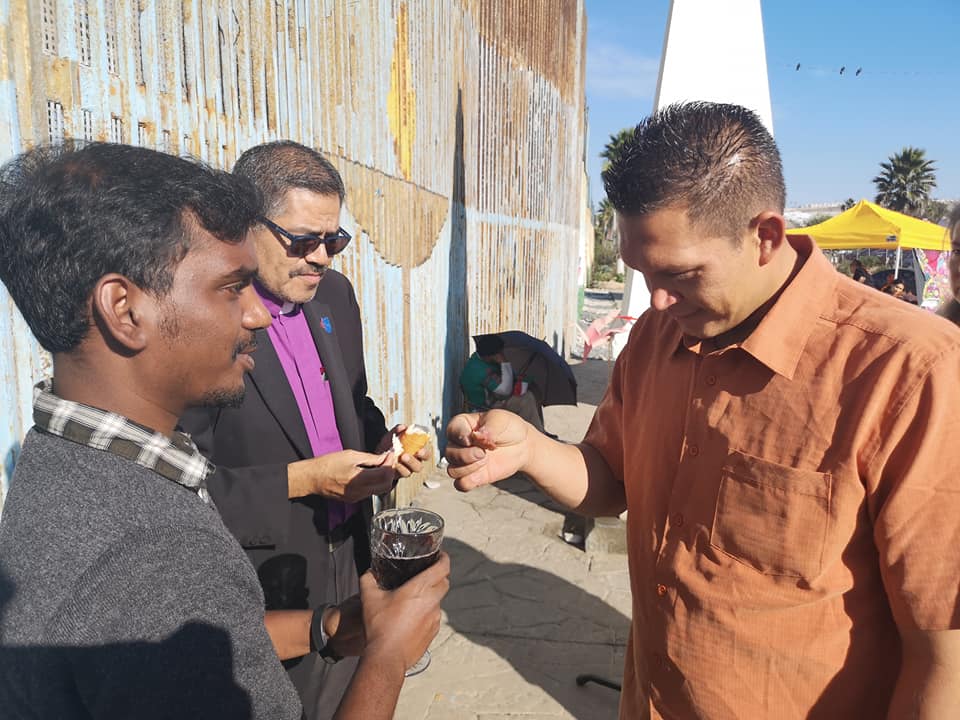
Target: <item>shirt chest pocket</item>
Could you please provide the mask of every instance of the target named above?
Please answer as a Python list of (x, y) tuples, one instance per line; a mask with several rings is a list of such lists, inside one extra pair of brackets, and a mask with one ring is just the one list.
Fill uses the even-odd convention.
[(821, 573), (829, 519), (833, 479), (831, 474), (796, 469), (772, 463), (734, 450), (721, 471), (721, 477), (711, 533), (711, 546), (764, 574), (802, 578), (810, 582)]

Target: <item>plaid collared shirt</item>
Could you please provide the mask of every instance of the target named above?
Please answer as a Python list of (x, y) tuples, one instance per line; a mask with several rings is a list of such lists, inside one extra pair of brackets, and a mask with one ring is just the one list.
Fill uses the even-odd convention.
[(206, 486), (206, 478), (214, 471), (214, 466), (202, 456), (189, 436), (176, 431), (171, 438), (140, 425), (120, 415), (60, 398), (52, 393), (52, 381), (48, 379), (38, 384), (34, 389), (33, 416), (35, 426), (40, 430), (92, 448), (109, 452), (127, 459), (197, 493), (204, 502), (210, 503), (210, 496)]

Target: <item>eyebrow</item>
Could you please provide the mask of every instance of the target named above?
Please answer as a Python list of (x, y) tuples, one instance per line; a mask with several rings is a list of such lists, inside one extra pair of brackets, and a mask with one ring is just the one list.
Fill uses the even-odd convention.
[(257, 266), (240, 266), (224, 273), (221, 277), (221, 281), (228, 282), (251, 279), (256, 275), (258, 268)]
[(293, 235), (309, 235), (319, 237), (324, 237), (328, 235), (338, 233), (340, 226), (338, 225), (335, 229), (331, 230), (320, 231), (312, 230), (301, 230), (297, 231), (289, 230)]

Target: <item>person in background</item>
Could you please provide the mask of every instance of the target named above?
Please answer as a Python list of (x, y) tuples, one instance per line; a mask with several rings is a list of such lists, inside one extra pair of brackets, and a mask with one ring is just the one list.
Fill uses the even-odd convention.
[(583, 442), (575, 446), (552, 441), (509, 412), (459, 414), (447, 425), (449, 473), (463, 491), (523, 472), (556, 500), (586, 515), (613, 516), (628, 508), (628, 546), (633, 608), (620, 709), (621, 720), (645, 717), (651, 700), (654, 718), (838, 718), (948, 718), (960, 707), (960, 565), (944, 545), (960, 535), (960, 447), (953, 436), (960, 418), (960, 331), (940, 319), (885, 300), (870, 288), (843, 279), (810, 239), (787, 236), (783, 216), (785, 192), (780, 156), (773, 139), (756, 114), (740, 106), (697, 102), (667, 106), (639, 124), (603, 175), (606, 193), (617, 213), (623, 260), (645, 276), (652, 307), (636, 322)]
[(950, 245), (950, 259), (948, 263), (948, 270), (952, 297), (939, 307), (938, 313), (955, 324), (960, 325), (960, 274), (960, 203), (956, 203), (950, 215), (948, 221), (947, 232)]
[(858, 282), (869, 284), (870, 280), (870, 274), (859, 259), (852, 259), (850, 266), (850, 272), (853, 279)]
[(905, 283), (902, 278), (897, 277), (889, 285), (884, 292), (898, 299), (912, 304), (916, 304), (916, 296), (906, 290)]
[(533, 393), (523, 386), (517, 388), (517, 379), (522, 383), (522, 379), (516, 378), (512, 364), (505, 359), (503, 339), (496, 335), (483, 335), (476, 340), (476, 351), (470, 356), (461, 373), (459, 381), (469, 410), (473, 411), (494, 408), (506, 409), (517, 414), (542, 432), (544, 432), (542, 410)]
[(0, 276), (38, 341), (53, 356), (53, 377), (35, 387), (33, 419), (12, 477), (0, 527), (0, 714), (4, 718), (112, 719), (215, 718), (298, 719), (302, 713), (299, 700), (275, 654), (263, 622), (263, 596), (253, 568), (211, 504), (206, 483), (212, 468), (188, 437), (173, 429), (187, 406), (231, 404), (243, 397), (245, 372), (253, 366), (254, 333), (271, 320), (250, 285), (258, 263), (246, 233), (257, 220), (257, 195), (247, 181), (178, 158), (139, 147), (94, 144), (31, 150), (0, 169)]
[(345, 191), (339, 172), (320, 153), (290, 140), (261, 144), (242, 153), (232, 173), (254, 184), (263, 197), (263, 212), (251, 234), (259, 264), (252, 288), (266, 307), (273, 324), (256, 332), (257, 362), (247, 377), (245, 401), (228, 408), (198, 408), (184, 415), (179, 424), (218, 467), (209, 482), (214, 502), (256, 569), (265, 596), (266, 624), (277, 651), (301, 697), (307, 720), (391, 718), (404, 678), (403, 671), (417, 660), (439, 628), (439, 601), (446, 591), (449, 563), (445, 560), (411, 583), (424, 594), (416, 604), (391, 610), (401, 647), (387, 666), (368, 624), (372, 610), (362, 592), (361, 576), (370, 564), (368, 532), (372, 496), (388, 492), (399, 478), (420, 470), (430, 448), (397, 457), (388, 451), (401, 425), (388, 432), (381, 412), (367, 394), (360, 311), (350, 280), (329, 266), (334, 255), (347, 249), (351, 236), (338, 224)]

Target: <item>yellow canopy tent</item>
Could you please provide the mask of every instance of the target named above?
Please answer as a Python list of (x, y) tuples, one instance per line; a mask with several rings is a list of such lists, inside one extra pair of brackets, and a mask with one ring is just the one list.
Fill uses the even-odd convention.
[(850, 209), (821, 223), (807, 227), (787, 230), (787, 235), (806, 235), (811, 237), (821, 249), (898, 249), (898, 255), (901, 249), (945, 250), (948, 246), (945, 228), (934, 223), (917, 219), (879, 206), (862, 199)]

